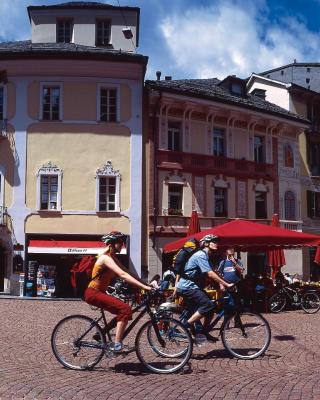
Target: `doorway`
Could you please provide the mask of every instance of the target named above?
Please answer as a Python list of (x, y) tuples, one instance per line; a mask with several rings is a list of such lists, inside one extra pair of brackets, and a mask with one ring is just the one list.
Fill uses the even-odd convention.
[(4, 290), (4, 286), (5, 268), (5, 250), (4, 248), (0, 246), (0, 292), (3, 292)]
[(248, 277), (249, 276), (255, 276), (266, 273), (266, 257), (265, 253), (248, 253), (247, 262)]

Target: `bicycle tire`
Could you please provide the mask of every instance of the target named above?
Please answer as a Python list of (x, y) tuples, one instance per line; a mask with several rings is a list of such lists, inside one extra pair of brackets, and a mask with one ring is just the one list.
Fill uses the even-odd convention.
[(225, 348), (231, 355), (240, 359), (254, 359), (264, 354), (270, 345), (271, 337), (271, 330), (268, 321), (260, 314), (252, 312), (241, 312), (229, 317), (222, 327), (221, 335), (223, 344)]
[(319, 311), (320, 307), (320, 300), (319, 295), (315, 292), (307, 292), (302, 295), (301, 300), (301, 307), (303, 311), (309, 314), (313, 314)]
[[(82, 315), (72, 315), (60, 320), (53, 330), (51, 337), (51, 345), (53, 353), (57, 360), (66, 368), (76, 370), (85, 370), (93, 368), (101, 359), (103, 357), (105, 350), (105, 337), (100, 327), (92, 318)], [(93, 335), (97, 336), (94, 340)]]
[(278, 313), (280, 312), (285, 308), (287, 300), (285, 295), (281, 293), (274, 293), (276, 294), (272, 295), (268, 301), (268, 307), (270, 312), (273, 313)]
[(162, 347), (157, 337), (152, 321), (148, 321), (142, 325), (137, 334), (135, 341), (136, 354), (141, 363), (148, 369), (153, 372), (167, 374), (176, 372), (183, 368), (189, 360), (192, 354), (193, 348), (193, 342), (190, 334), (187, 328), (179, 321), (170, 317), (164, 317), (157, 321), (158, 327), (161, 323), (164, 329), (160, 329), (160, 334), (165, 343), (165, 347)]

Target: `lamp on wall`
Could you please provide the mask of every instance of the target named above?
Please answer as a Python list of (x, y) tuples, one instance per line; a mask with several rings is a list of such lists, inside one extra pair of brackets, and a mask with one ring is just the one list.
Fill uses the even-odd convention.
[(126, 39), (131, 39), (133, 38), (133, 34), (131, 28), (127, 27), (126, 27), (122, 29), (123, 34)]

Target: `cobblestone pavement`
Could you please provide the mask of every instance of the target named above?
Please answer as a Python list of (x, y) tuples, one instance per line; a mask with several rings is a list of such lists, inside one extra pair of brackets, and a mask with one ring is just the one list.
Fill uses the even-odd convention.
[(222, 399), (227, 400), (238, 399), (253, 400), (260, 399), (299, 400), (320, 399), (320, 383), (319, 379), (320, 363), (320, 314), (308, 315), (301, 311), (294, 311), (273, 315), (266, 315), (272, 330), (272, 339), (270, 347), (265, 356), (251, 361), (244, 361), (230, 358), (223, 348), (221, 342), (197, 349), (189, 366), (182, 372), (170, 375), (159, 375), (146, 372), (139, 363), (134, 352), (125, 356), (119, 356), (115, 359), (103, 359), (93, 371), (75, 371), (64, 369), (55, 359), (50, 348), (50, 338), (53, 327), (62, 317), (76, 313), (96, 315), (84, 302), (70, 301), (52, 301), (5, 299), (0, 299), (0, 313), (2, 320), (0, 327), (0, 400), (16, 399), (39, 399), (107, 400), (170, 399)]

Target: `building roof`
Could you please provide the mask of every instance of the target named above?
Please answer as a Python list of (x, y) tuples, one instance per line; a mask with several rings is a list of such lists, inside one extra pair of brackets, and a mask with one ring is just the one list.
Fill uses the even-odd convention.
[(195, 97), (204, 99), (211, 100), (246, 108), (256, 111), (274, 115), (303, 123), (310, 123), (305, 117), (290, 112), (272, 103), (266, 101), (254, 95), (248, 94), (245, 97), (232, 94), (226, 89), (218, 85), (222, 82), (216, 78), (212, 78), (210, 79), (197, 79), (171, 80), (150, 80), (146, 81), (146, 87), (157, 90), (183, 95)]
[(33, 43), (29, 40), (25, 41), (17, 41), (0, 43), (0, 60), (6, 59), (33, 58), (59, 58), (86, 59), (90, 60), (94, 59), (114, 61), (123, 61), (142, 64), (146, 66), (148, 61), (148, 57), (143, 55), (129, 52), (124, 52), (120, 50), (115, 50), (97, 47), (86, 46), (72, 43)]
[[(38, 10), (53, 10), (78, 9), (76, 10), (82, 9), (86, 10), (90, 9), (103, 10), (110, 10), (131, 11), (135, 11), (137, 14), (137, 34), (136, 45), (139, 46), (140, 14), (140, 7), (120, 6), (116, 6), (105, 3), (97, 2), (75, 1), (73, 2), (69, 2), (51, 5), (29, 6), (27, 8), (29, 19), (31, 22), (31, 17), (30, 12)], [(125, 19), (123, 24), (126, 25)]]
[(265, 75), (269, 73), (275, 72), (281, 70), (291, 67), (320, 67), (320, 63), (318, 62), (313, 62), (307, 63), (309, 62), (302, 63), (295, 62), (282, 66), (272, 69), (260, 73), (257, 75)]

